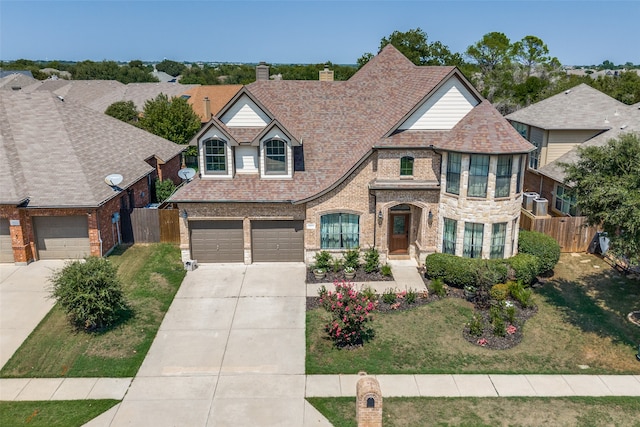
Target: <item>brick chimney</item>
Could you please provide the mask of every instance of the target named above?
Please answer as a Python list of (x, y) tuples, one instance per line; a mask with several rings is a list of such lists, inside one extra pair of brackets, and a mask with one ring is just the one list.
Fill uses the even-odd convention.
[(269, 80), (269, 66), (264, 62), (260, 62), (260, 63), (256, 68), (256, 79), (257, 81), (262, 80)]
[(334, 81), (334, 72), (333, 70), (329, 70), (328, 65), (324, 65), (324, 70), (319, 71), (319, 80), (322, 81)]
[(208, 122), (211, 118), (211, 112), (210, 101), (208, 97), (205, 97), (204, 100), (204, 111), (205, 121)]

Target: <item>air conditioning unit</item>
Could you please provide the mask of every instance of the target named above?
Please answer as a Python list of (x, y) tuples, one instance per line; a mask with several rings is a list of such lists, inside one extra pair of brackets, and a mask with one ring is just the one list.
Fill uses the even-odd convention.
[(533, 210), (532, 208), (533, 213), (536, 217), (539, 216), (547, 216), (548, 212), (548, 200), (543, 198), (538, 198), (533, 200)]
[(533, 192), (525, 192), (523, 196), (523, 206), (526, 210), (531, 211), (532, 211), (533, 207), (533, 201), (541, 196), (537, 193)]

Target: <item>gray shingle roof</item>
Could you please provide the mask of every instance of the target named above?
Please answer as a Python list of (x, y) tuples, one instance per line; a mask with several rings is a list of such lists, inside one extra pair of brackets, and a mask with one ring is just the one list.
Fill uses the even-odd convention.
[(0, 89), (7, 90), (13, 90), (14, 87), (24, 88), (25, 87), (38, 82), (38, 80), (32, 77), (30, 71), (28, 75), (16, 72), (0, 72), (1, 73), (6, 73), (0, 79)]
[(615, 113), (628, 108), (628, 106), (583, 83), (569, 90), (551, 97), (506, 116), (508, 120), (515, 121), (548, 130), (555, 130), (562, 129), (569, 130), (588, 129), (593, 130), (608, 129), (612, 126), (604, 121), (613, 117)]
[[(392, 46), (388, 45), (348, 81), (257, 81), (245, 87), (244, 91), (266, 109), (295, 138), (303, 144), (305, 171), (296, 171), (290, 180), (262, 180), (256, 175), (237, 176), (232, 180), (218, 180), (196, 179), (181, 189), (171, 198), (175, 201), (253, 201), (258, 199), (276, 201), (301, 201), (317, 196), (343, 178), (378, 145), (385, 144), (394, 145), (396, 136), (383, 140), (412, 109), (437, 89), (442, 82), (457, 73), (455, 67), (417, 67)], [(480, 152), (529, 152), (532, 148), (488, 102), (483, 102), (461, 121), (457, 130), (437, 133), (443, 149), (463, 148)], [(423, 132), (405, 131), (403, 135), (411, 135), (411, 145), (426, 148), (435, 140)], [(247, 129), (226, 128), (238, 140), (247, 139)]]
[(126, 188), (151, 172), (153, 168), (145, 161), (155, 156), (164, 161), (168, 161), (180, 153), (184, 148), (164, 139), (78, 104), (59, 100), (56, 96), (48, 92), (0, 92), (0, 204), (16, 204), (28, 198), (30, 207), (96, 207), (118, 194), (103, 182), (108, 174), (119, 173), (125, 178), (119, 187)]

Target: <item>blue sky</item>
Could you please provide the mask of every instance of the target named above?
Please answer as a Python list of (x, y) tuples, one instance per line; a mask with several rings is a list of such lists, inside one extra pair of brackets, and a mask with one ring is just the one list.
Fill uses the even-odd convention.
[(615, 1), (525, 0), (491, 1), (426, 0), (418, 1), (390, 0), (383, 1), (297, 0), (282, 1), (246, 0), (223, 1), (213, 0), (189, 1), (118, 0), (106, 1), (60, 1), (0, 0), (0, 60), (18, 59), (109, 60), (128, 61), (133, 59), (152, 60), (251, 62), (266, 61), (272, 63), (320, 63), (328, 60), (340, 64), (354, 63), (365, 52), (376, 52), (381, 38), (396, 30), (403, 31), (419, 27), (426, 32), (430, 41), (440, 41), (456, 52), (462, 52), (488, 32), (503, 31), (513, 42), (527, 35), (539, 36), (548, 46), (551, 54), (565, 64), (599, 64), (608, 59), (617, 65), (629, 61), (640, 65), (640, 0)]

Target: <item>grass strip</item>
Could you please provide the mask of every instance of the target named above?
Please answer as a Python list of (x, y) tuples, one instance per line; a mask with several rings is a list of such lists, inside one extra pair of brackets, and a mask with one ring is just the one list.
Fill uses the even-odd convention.
[(103, 413), (118, 403), (118, 400), (82, 400), (60, 401), (0, 401), (0, 425), (15, 427), (21, 426), (40, 427), (72, 427), (81, 426), (97, 416)]

